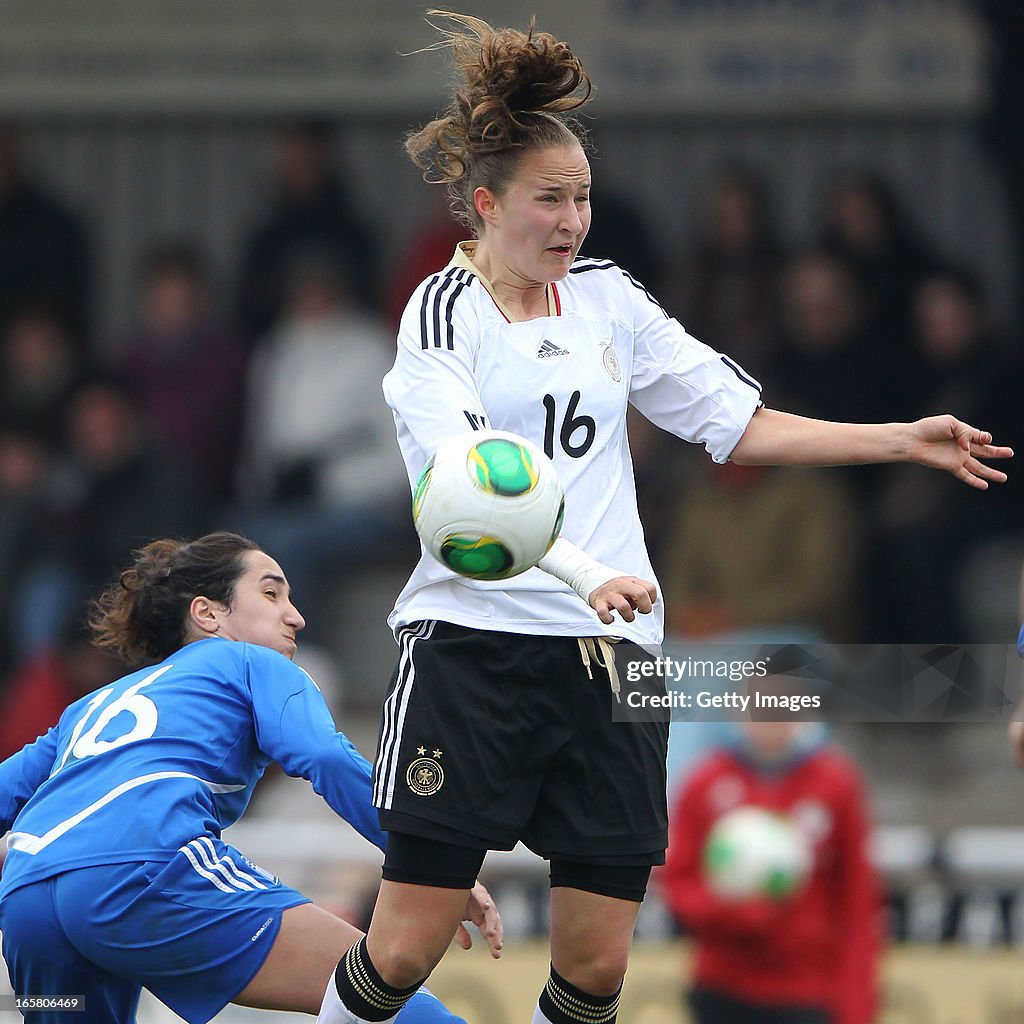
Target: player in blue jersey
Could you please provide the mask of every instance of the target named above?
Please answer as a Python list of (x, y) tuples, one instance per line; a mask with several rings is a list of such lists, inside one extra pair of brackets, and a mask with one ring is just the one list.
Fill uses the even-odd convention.
[[(292, 661), (304, 620), (292, 602), (282, 567), (252, 542), (231, 533), (214, 533), (190, 542), (161, 540), (148, 544), (94, 606), (90, 620), (95, 642), (144, 667), (71, 704), (49, 732), (0, 765), (0, 832), (10, 831), (0, 890), (3, 953), (18, 997), (84, 996), (79, 1022), (132, 1022), (143, 986), (191, 1023), (206, 1022), (229, 1003), (316, 1014), (335, 964), (362, 934), (251, 862), (221, 839), (221, 831), (241, 816), (264, 769), (274, 760), (290, 775), (307, 779), (332, 808), (372, 843), (384, 846), (370, 794), (371, 767), (335, 725), (316, 683)], [(466, 907), (498, 956), (502, 925), (485, 889), (479, 886)], [(422, 989), (401, 1012), (404, 1024), (460, 1020)], [(64, 1020), (62, 1007), (25, 1014), (33, 1022)]]

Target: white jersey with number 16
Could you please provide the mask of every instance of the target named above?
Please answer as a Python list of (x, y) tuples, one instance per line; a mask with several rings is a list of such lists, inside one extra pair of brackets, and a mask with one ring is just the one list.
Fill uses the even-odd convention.
[[(415, 482), (426, 459), (450, 436), (483, 426), (515, 432), (537, 443), (554, 460), (567, 497), (563, 535), (600, 562), (655, 581), (639, 518), (625, 423), (629, 402), (654, 423), (688, 441), (704, 444), (713, 459), (726, 462), (760, 402), (760, 386), (731, 360), (691, 337), (630, 275), (608, 260), (577, 259), (566, 279), (548, 287), (549, 316), (512, 323), (469, 258), (475, 243), (462, 243), (448, 267), (424, 281), (412, 295), (401, 321), (396, 362), (382, 384), (396, 420), (399, 442), (411, 484)], [(438, 619), (475, 628), (535, 634), (575, 636), (613, 634), (644, 644), (661, 643), (664, 613), (659, 599), (654, 614), (605, 627), (568, 586), (537, 568), (500, 583), (466, 580), (423, 553), (388, 622), (394, 629), (420, 619)]]

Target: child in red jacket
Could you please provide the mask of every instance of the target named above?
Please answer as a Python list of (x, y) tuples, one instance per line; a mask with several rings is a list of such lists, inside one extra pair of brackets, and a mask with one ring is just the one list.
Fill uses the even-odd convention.
[[(697, 764), (678, 795), (670, 821), (670, 844), (660, 883), (667, 903), (693, 941), (696, 956), (689, 1001), (696, 1024), (868, 1024), (875, 1018), (880, 937), (880, 887), (868, 855), (870, 829), (860, 773), (853, 763), (826, 739), (824, 728), (812, 722), (770, 722), (739, 723), (736, 742), (719, 747)], [(789, 817), (803, 835), (811, 861), (805, 877), (789, 895), (723, 895), (706, 872), (705, 846), (716, 821), (733, 809), (745, 805), (759, 806)]]

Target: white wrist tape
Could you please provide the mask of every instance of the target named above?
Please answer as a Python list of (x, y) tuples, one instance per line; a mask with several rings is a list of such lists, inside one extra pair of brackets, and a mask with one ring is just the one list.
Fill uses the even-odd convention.
[(580, 548), (563, 538), (558, 538), (547, 553), (538, 561), (538, 567), (566, 583), (588, 604), (590, 595), (597, 588), (612, 579), (629, 574), (596, 561)]

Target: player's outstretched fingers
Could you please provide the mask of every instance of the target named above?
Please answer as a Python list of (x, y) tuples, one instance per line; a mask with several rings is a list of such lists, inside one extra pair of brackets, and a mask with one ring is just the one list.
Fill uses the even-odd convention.
[(1013, 447), (994, 445), (990, 443), (972, 443), (971, 450), (971, 454), (976, 457), (989, 459), (996, 458), (1012, 458), (1014, 455)]
[(990, 481), (999, 482), (1005, 482), (1008, 475), (1004, 472), (979, 461), (977, 458), (971, 457), (966, 462), (966, 467), (969, 472), (978, 478)]

